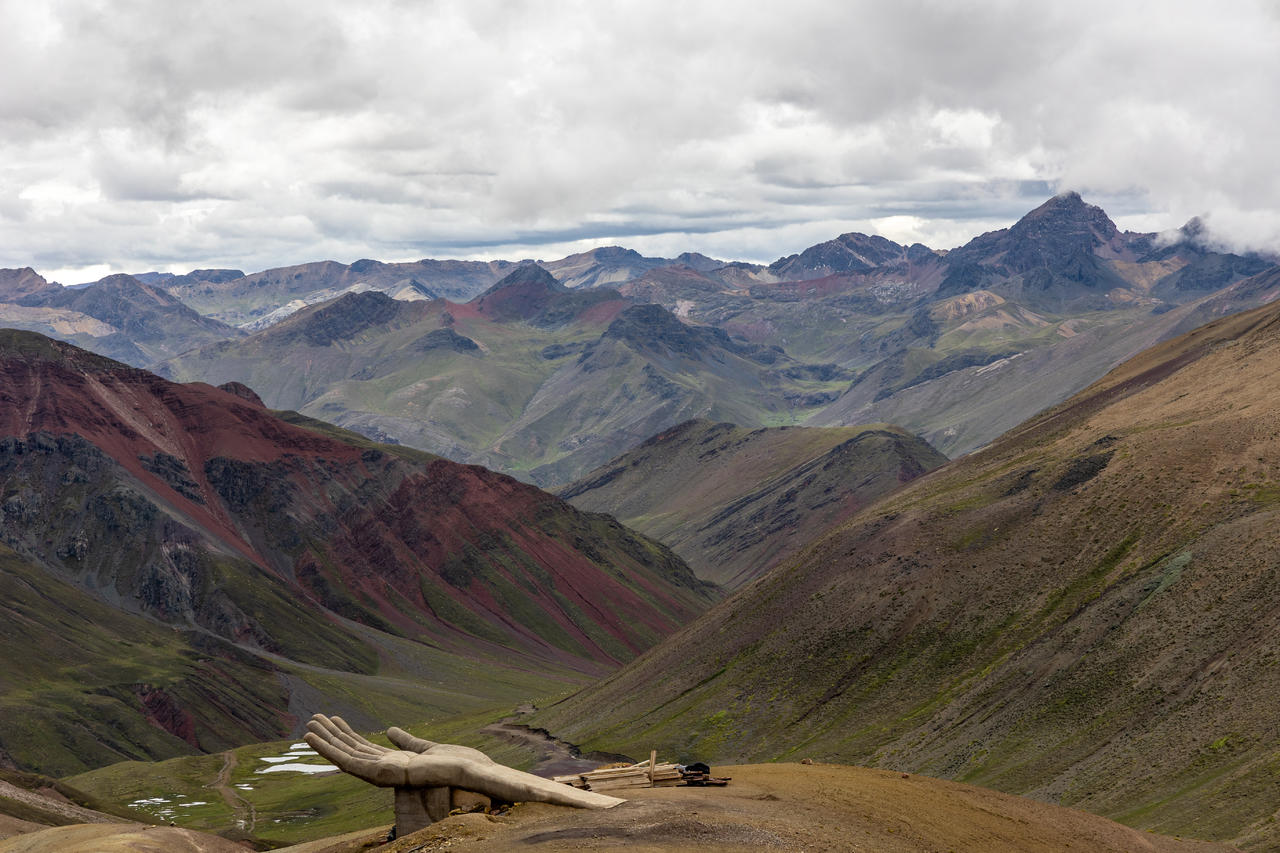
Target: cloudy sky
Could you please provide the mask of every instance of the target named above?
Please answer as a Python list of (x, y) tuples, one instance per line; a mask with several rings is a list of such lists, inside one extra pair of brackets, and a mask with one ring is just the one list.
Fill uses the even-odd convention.
[(1280, 5), (1273, 2), (921, 2), (641, 0), (622, 2), (227, 0), (217, 2), (0, 0), (0, 267), (29, 266), (67, 284), (112, 272), (224, 266), (253, 270), (320, 259), (551, 258), (598, 245), (621, 244), (661, 256), (692, 250), (719, 257), (767, 261), (853, 229), (946, 249), (1011, 221), (1059, 190), (1076, 189), (1134, 230), (1164, 230), (1204, 213), (1217, 236), (1240, 245), (1280, 248), (1280, 109)]

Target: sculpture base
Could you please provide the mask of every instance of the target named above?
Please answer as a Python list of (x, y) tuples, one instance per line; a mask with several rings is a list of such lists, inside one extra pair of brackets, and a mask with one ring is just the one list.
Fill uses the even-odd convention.
[(436, 787), (396, 787), (394, 800), (396, 837), (402, 837), (423, 828), (448, 816), (451, 810), (457, 808), (472, 810), (481, 807), (488, 808), (491, 799), (483, 795), (461, 789), (440, 786)]

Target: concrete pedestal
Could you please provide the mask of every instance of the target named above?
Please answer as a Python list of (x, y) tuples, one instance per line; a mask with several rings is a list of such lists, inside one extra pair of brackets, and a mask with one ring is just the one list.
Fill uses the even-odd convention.
[(401, 837), (425, 827), (448, 816), (451, 810), (457, 808), (472, 810), (478, 807), (488, 808), (491, 803), (489, 797), (461, 789), (441, 786), (437, 787), (396, 787), (394, 800), (396, 835)]
[(447, 787), (396, 787), (394, 803), (396, 828), (397, 837), (402, 837), (425, 827), (448, 816), (451, 806), (451, 789)]

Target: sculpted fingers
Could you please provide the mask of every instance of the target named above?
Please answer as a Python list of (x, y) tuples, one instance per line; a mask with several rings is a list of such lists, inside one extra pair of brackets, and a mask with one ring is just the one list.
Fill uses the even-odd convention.
[(334, 725), (339, 731), (346, 742), (363, 751), (372, 751), (380, 754), (388, 751), (387, 748), (374, 744), (353, 730), (343, 718), (335, 716), (330, 719)]
[(397, 756), (404, 755), (386, 750), (380, 758), (354, 752), (350, 746), (344, 743), (337, 744), (314, 732), (309, 732), (304, 735), (304, 740), (320, 755), (345, 772), (378, 786), (393, 786), (406, 784), (406, 762), (395, 760)]
[(387, 748), (375, 745), (357, 734), (339, 717), (330, 718), (316, 713), (307, 724), (308, 730), (343, 751), (353, 755), (375, 759), (388, 752)]
[[(316, 713), (306, 724), (307, 734), (331, 744), (338, 743), (342, 743), (335, 733), (328, 718)], [(311, 738), (307, 738), (309, 744)]]
[(394, 745), (404, 750), (421, 753), (437, 745), (433, 742), (413, 736), (402, 729), (393, 726), (387, 729), (386, 735)]
[(353, 754), (343, 745), (336, 744), (316, 733), (309, 731), (304, 736), (304, 741), (320, 755), (344, 771), (363, 776), (360, 770), (365, 762), (372, 764), (372, 759)]
[(378, 786), (419, 788), (455, 787), (510, 801), (540, 801), (580, 807), (607, 808), (623, 801), (617, 798), (577, 789), (497, 764), (480, 751), (459, 745), (434, 743), (411, 735), (398, 727), (388, 729), (387, 735), (399, 749), (388, 749), (374, 744), (353, 731), (341, 718), (317, 714), (307, 724), (306, 742), (319, 754), (345, 772)]

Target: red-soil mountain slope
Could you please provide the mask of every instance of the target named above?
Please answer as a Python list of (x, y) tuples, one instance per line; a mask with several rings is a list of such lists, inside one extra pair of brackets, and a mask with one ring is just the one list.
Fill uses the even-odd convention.
[(559, 326), (579, 318), (587, 309), (596, 308), (596, 313), (612, 317), (631, 303), (616, 291), (606, 288), (571, 291), (543, 268), (534, 263), (522, 264), (482, 294), (468, 303), (479, 315), (496, 322), (526, 322), (534, 326), (548, 328)]
[[(400, 673), (423, 668), (426, 654), (509, 661), (531, 672), (600, 673), (634, 656), (705, 608), (714, 592), (669, 551), (622, 528), (611, 518), (579, 512), (553, 496), (504, 476), (405, 449), (382, 446), (300, 416), (276, 416), (236, 390), (179, 384), (28, 332), (0, 331), (0, 540), (29, 566), (40, 566), (45, 582), (77, 587), (105, 605), (276, 660), (349, 673), (381, 674), (392, 659)], [(161, 687), (135, 700), (138, 714), (164, 706), (160, 727), (198, 715), (216, 719), (225, 709), (189, 708)], [(284, 736), (324, 691), (312, 685), (303, 695), (287, 696), (261, 735)], [(25, 708), (11, 693), (5, 713), (43, 714), (40, 700)], [(16, 764), (40, 762), (11, 758), (25, 748), (4, 731), (0, 745)], [(452, 684), (461, 696), (482, 685)], [(16, 675), (15, 688), (32, 686)]]
[(1074, 397), (1006, 434), (985, 450), (953, 462), (911, 483), (748, 587), (624, 670), (542, 714), (538, 723), (583, 746), (629, 752), (656, 746), (666, 754), (715, 760), (812, 756), (946, 776), (1104, 814), (1136, 826), (1272, 850), (1280, 843), (1276, 791), (1280, 743), (1280, 569), (1276, 537), (1280, 514), (1280, 304), (1225, 318), (1143, 352)]

